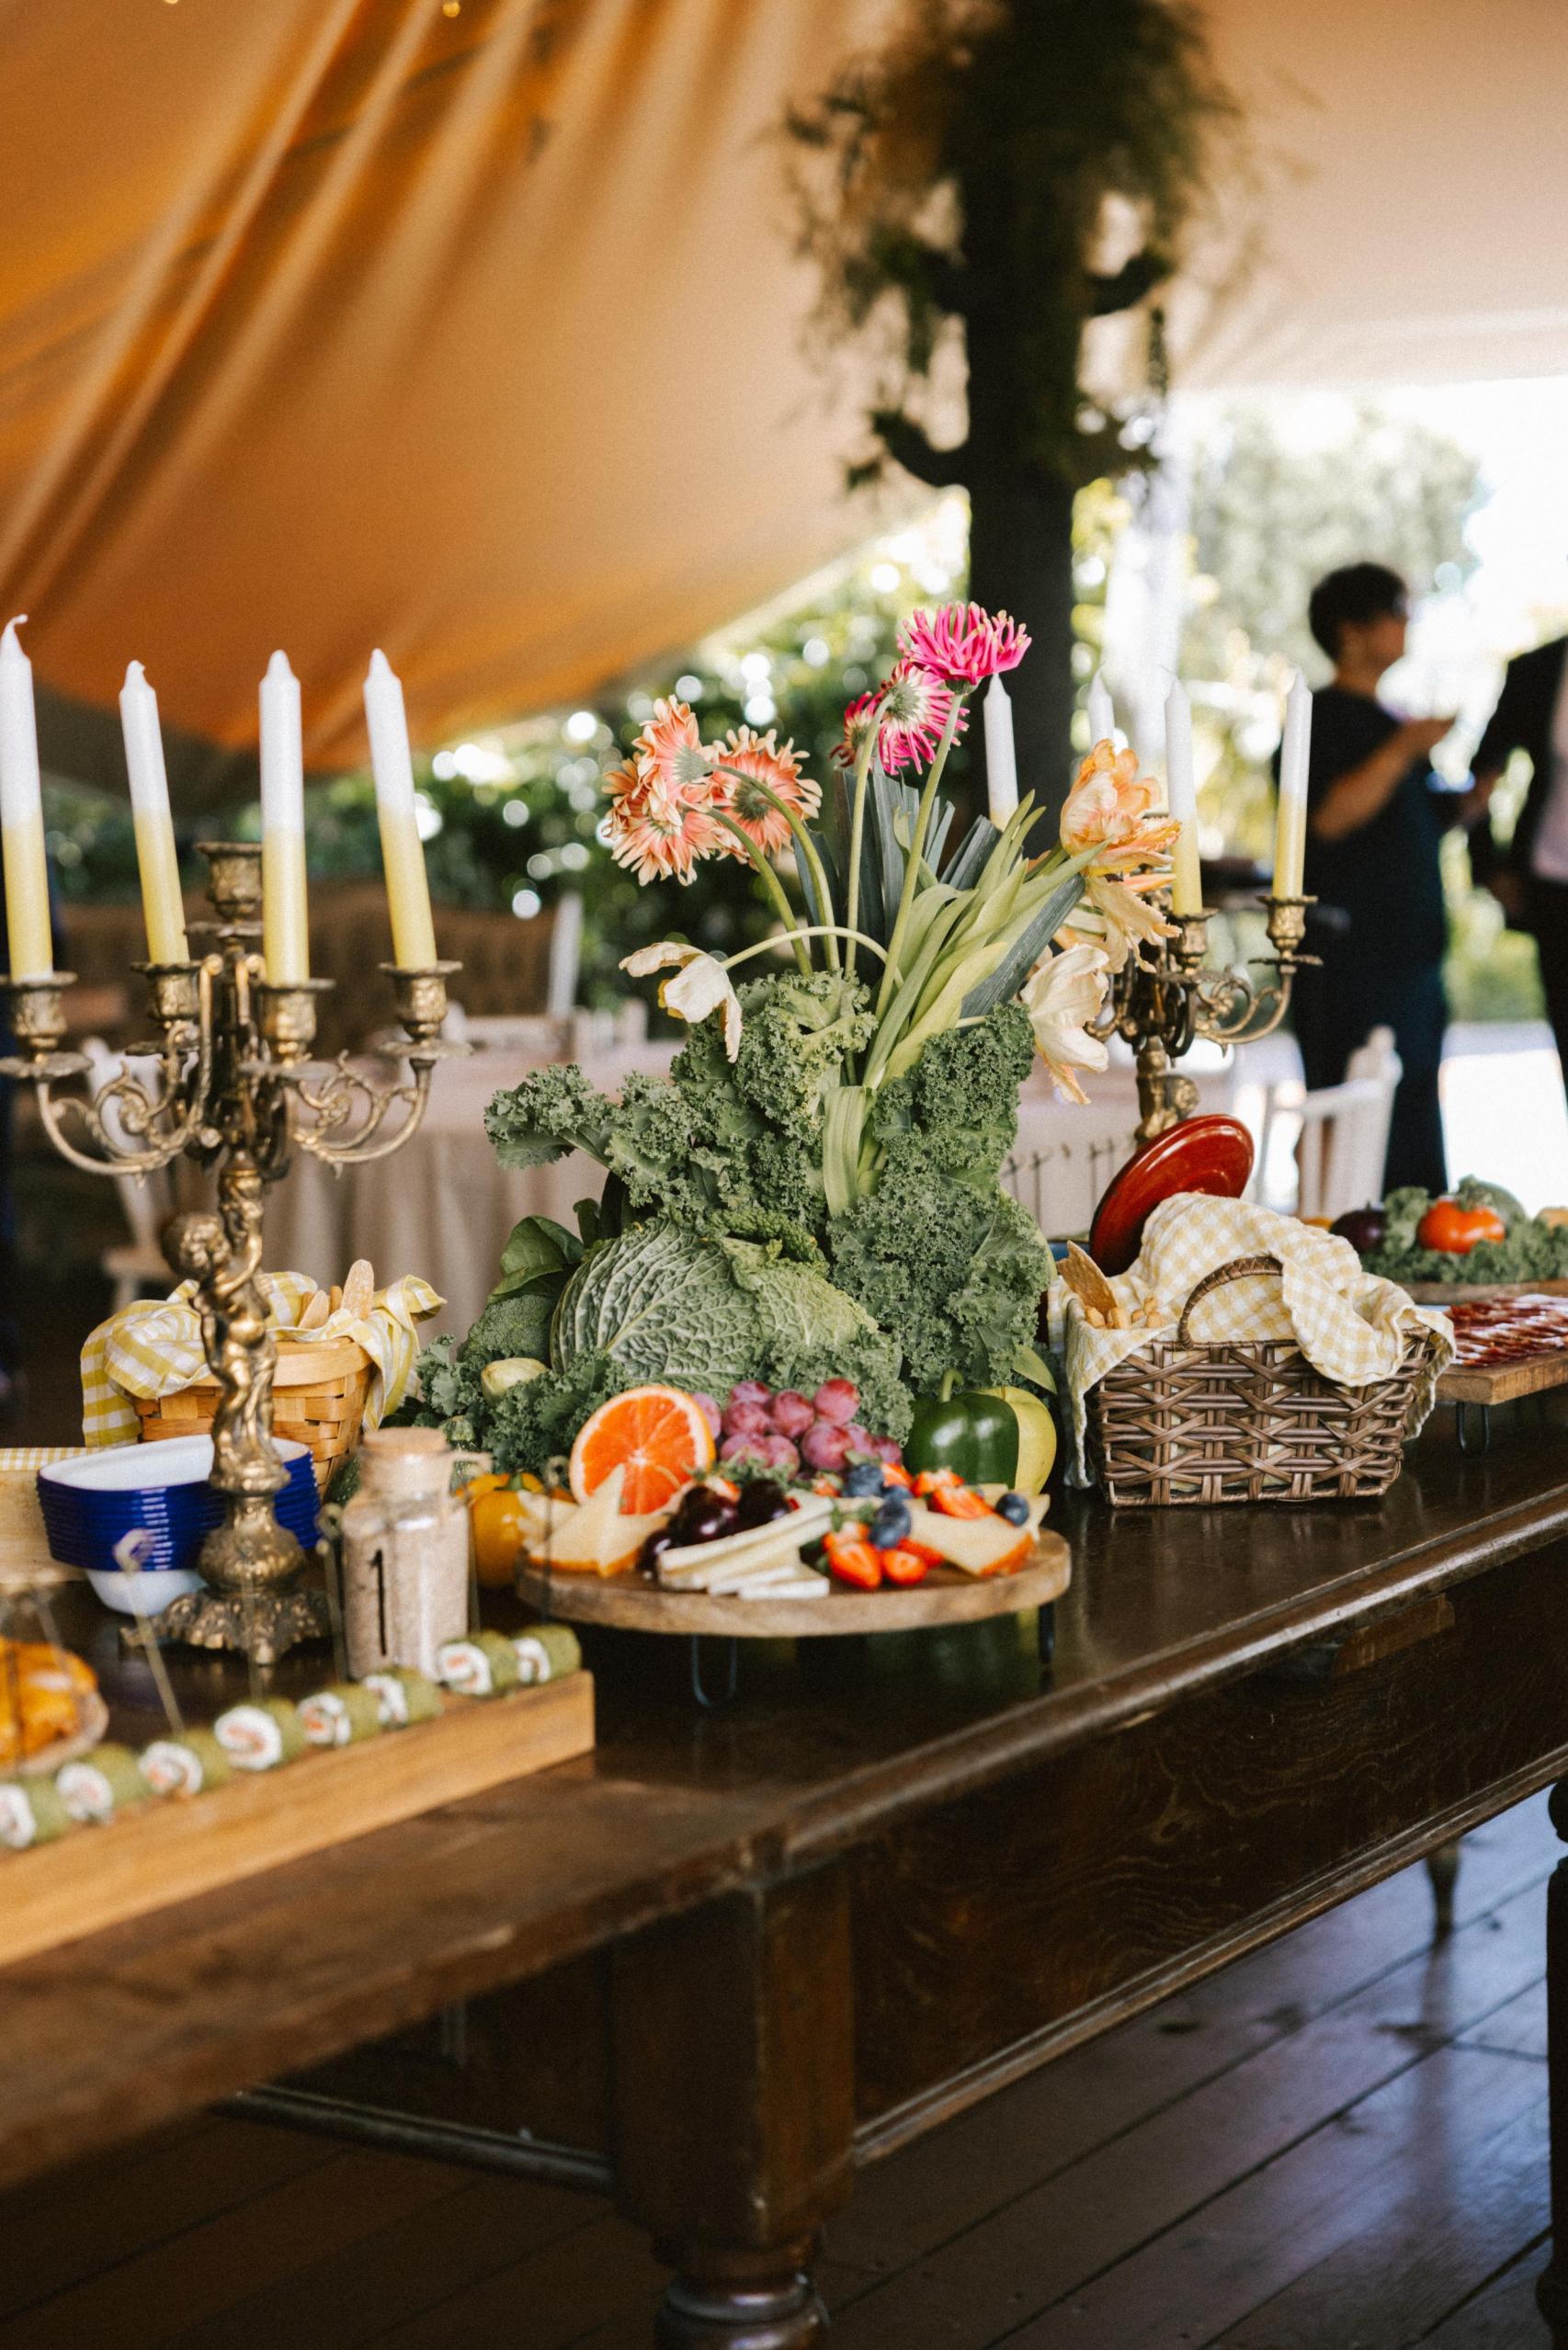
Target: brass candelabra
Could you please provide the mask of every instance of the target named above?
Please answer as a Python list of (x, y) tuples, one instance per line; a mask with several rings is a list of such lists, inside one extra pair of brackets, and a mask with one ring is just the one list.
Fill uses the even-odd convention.
[[(274, 1501), (288, 1481), (271, 1430), (276, 1336), (259, 1283), (265, 1189), (284, 1175), (296, 1147), (337, 1168), (389, 1155), (411, 1138), (423, 1120), (436, 1061), (466, 1048), (441, 1039), (452, 962), (390, 971), (406, 1038), (407, 1081), (385, 1084), (349, 1064), (312, 1062), (317, 996), (331, 981), (268, 985), (261, 956), (261, 849), (253, 844), (202, 843), (215, 921), (192, 926), (208, 949), (198, 961), (144, 965), (157, 1038), (131, 1050), (125, 1071), (97, 1092), (74, 1090), (90, 1065), (82, 1054), (62, 1050), (64, 972), (4, 982), (17, 1052), (0, 1072), (34, 1086), (42, 1124), (55, 1148), (74, 1165), (98, 1175), (143, 1176), (185, 1155), (215, 1171), (217, 1211), (185, 1214), (171, 1228), (166, 1244), (173, 1267), (194, 1283), (208, 1367), (218, 1386), (211, 1482), (224, 1499), (224, 1522), (207, 1537), (198, 1562), (207, 1588), (176, 1601), (153, 1625), (157, 1639), (243, 1651), (262, 1665), (329, 1629), (324, 1597), (296, 1586), (305, 1561), (296, 1538), (278, 1523)], [(157, 1065), (144, 1076), (133, 1065), (145, 1058)]]
[(1135, 1048), (1140, 1118), (1136, 1132), (1143, 1143), (1191, 1116), (1199, 1098), (1194, 1082), (1173, 1066), (1199, 1037), (1224, 1044), (1256, 1040), (1278, 1028), (1287, 1011), (1297, 970), (1319, 959), (1302, 951), (1306, 913), (1313, 898), (1268, 896), (1263, 902), (1273, 958), (1262, 963), (1270, 975), (1256, 984), (1244, 969), (1205, 969), (1211, 909), (1173, 916), (1175, 935), (1159, 942), (1146, 959), (1131, 955), (1113, 978), (1106, 1006), (1092, 1032), (1104, 1039), (1119, 1033)]

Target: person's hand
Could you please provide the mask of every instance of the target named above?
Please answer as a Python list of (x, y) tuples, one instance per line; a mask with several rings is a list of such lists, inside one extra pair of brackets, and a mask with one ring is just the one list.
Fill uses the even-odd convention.
[(1409, 719), (1403, 722), (1401, 732), (1404, 744), (1412, 756), (1428, 755), (1457, 724), (1457, 713), (1446, 716)]

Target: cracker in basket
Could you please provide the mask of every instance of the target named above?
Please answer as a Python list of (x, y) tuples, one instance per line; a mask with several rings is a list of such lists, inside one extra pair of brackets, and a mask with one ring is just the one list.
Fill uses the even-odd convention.
[(1069, 1242), (1066, 1260), (1061, 1275), (1067, 1288), (1078, 1298), (1092, 1326), (1115, 1328), (1125, 1327), (1125, 1315), (1108, 1279), (1096, 1263), (1074, 1243)]

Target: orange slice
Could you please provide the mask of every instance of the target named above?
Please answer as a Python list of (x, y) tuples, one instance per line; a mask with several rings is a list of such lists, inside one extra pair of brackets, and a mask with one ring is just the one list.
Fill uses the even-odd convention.
[(668, 1386), (650, 1385), (631, 1390), (601, 1404), (582, 1427), (571, 1450), (569, 1471), (570, 1489), (579, 1503), (585, 1502), (618, 1467), (626, 1470), (619, 1508), (627, 1516), (643, 1515), (665, 1508), (685, 1486), (710, 1468), (715, 1458), (713, 1437), (702, 1412), (689, 1395)]

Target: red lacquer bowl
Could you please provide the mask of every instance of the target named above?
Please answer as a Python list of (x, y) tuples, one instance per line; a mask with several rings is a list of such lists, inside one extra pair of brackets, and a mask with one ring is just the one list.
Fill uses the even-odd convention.
[(1250, 1176), (1256, 1156), (1252, 1135), (1238, 1120), (1221, 1114), (1191, 1118), (1145, 1144), (1111, 1179), (1096, 1209), (1089, 1235), (1089, 1254), (1108, 1276), (1124, 1273), (1138, 1256), (1147, 1219), (1165, 1199), (1186, 1191), (1223, 1198), (1241, 1198)]

